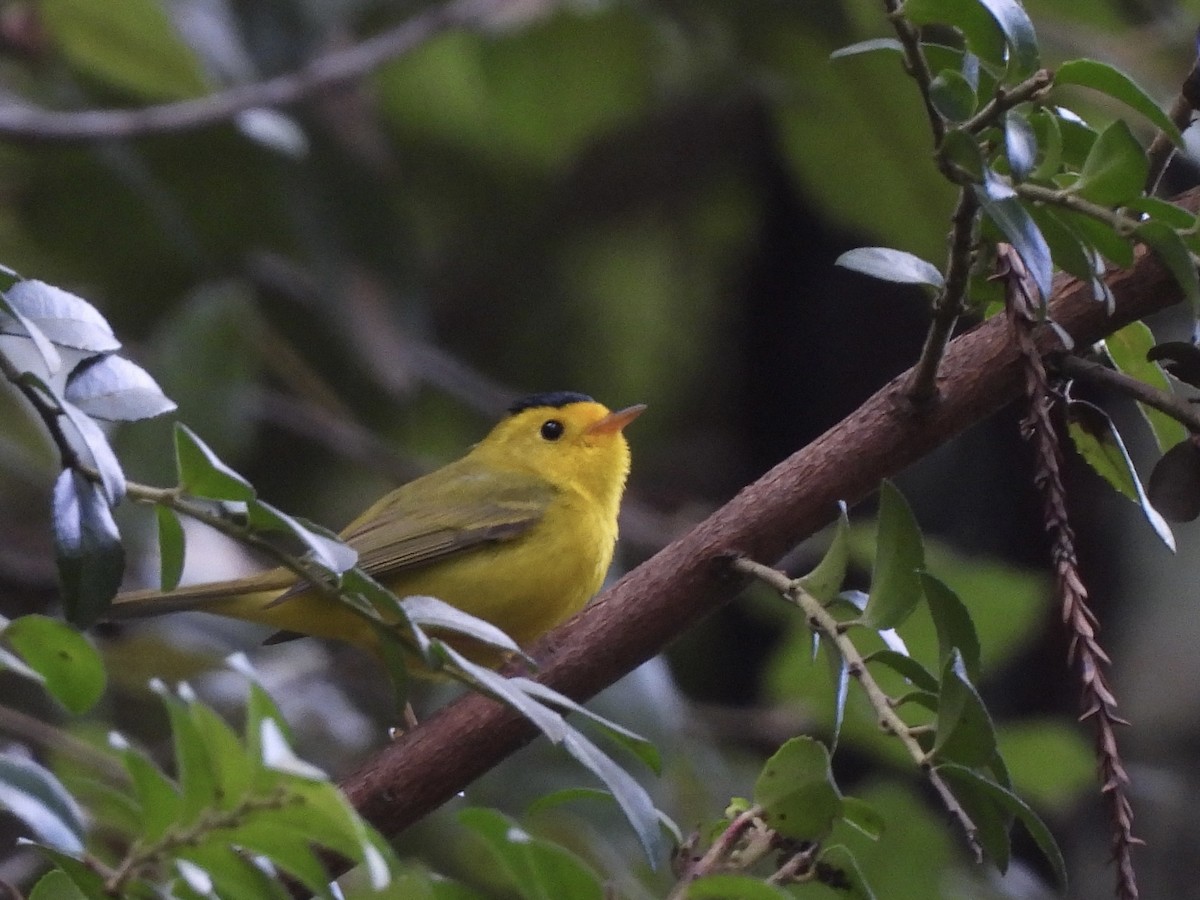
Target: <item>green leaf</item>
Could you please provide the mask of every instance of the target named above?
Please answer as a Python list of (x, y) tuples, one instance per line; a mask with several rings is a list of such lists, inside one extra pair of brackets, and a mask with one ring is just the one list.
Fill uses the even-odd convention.
[(970, 179), (976, 182), (984, 182), (988, 168), (977, 139), (971, 133), (952, 127), (946, 132), (940, 151), (947, 161), (965, 172)]
[(57, 345), (95, 353), (107, 353), (120, 348), (121, 344), (115, 337), (107, 320), (86, 300), (61, 289), (37, 280), (25, 280), (15, 284), (5, 293), (9, 305), (34, 324), (52, 342)]
[(849, 667), (844, 657), (827, 642), (823, 646), (829, 665), (834, 686), (834, 705), (832, 730), (830, 738), (830, 753), (836, 752), (845, 714), (845, 707), (848, 695), (849, 679)]
[(56, 556), (63, 602), (68, 620), (80, 627), (87, 627), (100, 618), (118, 591), (124, 573), (124, 550), (107, 501), (100, 487), (75, 470), (64, 470), (57, 479), (53, 493), (52, 514)]
[(876, 554), (871, 583), (870, 597), (863, 615), (864, 622), (876, 629), (894, 628), (905, 621), (919, 602), (921, 593), (918, 571), (925, 565), (922, 536), (909, 506), (903, 496), (890, 481), (884, 481), (881, 487)]
[(839, 592), (845, 579), (850, 557), (849, 524), (846, 503), (839, 501), (839, 514), (829, 546), (821, 560), (812, 571), (798, 579), (800, 587), (823, 604), (830, 602)]
[(834, 823), (842, 814), (842, 799), (832, 776), (828, 751), (824, 745), (808, 737), (797, 737), (789, 740), (767, 761), (755, 783), (754, 801), (765, 808), (763, 818), (771, 828), (786, 836), (800, 840), (818, 841), (828, 834)]
[(144, 369), (121, 357), (113, 355), (102, 355), (83, 360), (68, 377), (64, 397), (91, 417), (112, 421), (134, 421), (157, 416), (175, 409), (176, 405), (165, 396), (155, 381)]
[(1058, 173), (1062, 165), (1064, 140), (1058, 117), (1046, 109), (1036, 109), (1030, 116), (1028, 121), (1033, 130), (1037, 145), (1042, 151), (1042, 158), (1032, 171), (1026, 174), (1028, 178), (1041, 181), (1048, 180)]
[(793, 900), (793, 895), (782, 888), (750, 875), (730, 873), (721, 873), (702, 876), (688, 884), (686, 896), (689, 900), (756, 900)]
[(181, 801), (178, 789), (166, 775), (143, 753), (130, 745), (123, 735), (114, 732), (109, 735), (109, 744), (121, 754), (123, 764), (131, 779), (134, 793), (140, 808), (140, 837), (149, 844), (161, 839), (176, 822), (181, 808)]
[(830, 54), (830, 59), (838, 59), (875, 51), (884, 50), (903, 53), (903, 46), (897, 38), (877, 38), (862, 41), (837, 49)]
[(42, 615), (30, 614), (12, 621), (2, 632), (3, 639), (35, 670), (41, 675), (48, 690), (70, 713), (81, 714), (92, 708), (104, 693), (106, 681), (105, 667), (99, 654), (85, 637), (66, 624)]
[(884, 247), (863, 247), (844, 252), (834, 263), (840, 266), (876, 278), (899, 283), (922, 284), (938, 289), (944, 286), (944, 280), (939, 270), (931, 264), (911, 253)]
[(1183, 148), (1183, 138), (1178, 128), (1150, 95), (1127, 75), (1114, 67), (1097, 60), (1085, 58), (1067, 61), (1055, 69), (1054, 86), (1078, 85), (1099, 91), (1141, 113), (1178, 146)]
[(1051, 293), (1053, 266), (1051, 254), (1045, 239), (1025, 208), (1018, 199), (1012, 198), (997, 200), (992, 198), (983, 190), (977, 187), (976, 192), (985, 213), (1005, 236), (1007, 240), (1017, 251), (1038, 287), (1043, 304), (1047, 301)]
[(1051, 252), (1053, 261), (1059, 268), (1083, 281), (1093, 281), (1096, 277), (1099, 260), (1097, 252), (1082, 240), (1080, 236), (1057, 217), (1054, 210), (1042, 206), (1027, 209), (1044, 238)]
[(1159, 221), (1177, 230), (1187, 231), (1195, 228), (1197, 224), (1197, 216), (1185, 208), (1162, 198), (1151, 196), (1142, 196), (1130, 200), (1127, 204), (1129, 209), (1145, 213), (1151, 218)]
[(1172, 275), (1178, 284), (1185, 298), (1191, 306), (1194, 315), (1200, 314), (1200, 288), (1195, 261), (1183, 240), (1176, 231), (1161, 221), (1150, 220), (1141, 223), (1136, 230), (1136, 236), (1153, 250)]
[(174, 511), (166, 507), (156, 505), (155, 509), (158, 531), (161, 589), (165, 591), (174, 590), (178, 585), (182, 576), (185, 560), (185, 536), (182, 524)]
[(254, 488), (245, 478), (223, 463), (209, 447), (183, 423), (176, 421), (174, 435), (179, 485), (182, 490), (196, 497), (235, 501), (251, 501), (256, 495)]
[(1069, 433), (1077, 450), (1089, 465), (1120, 493), (1138, 505), (1157, 535), (1173, 553), (1176, 548), (1173, 533), (1163, 516), (1153, 507), (1144, 489), (1119, 433), (1105, 412), (1092, 404), (1077, 400), (1069, 400), (1067, 408)]
[(879, 663), (890, 668), (918, 688), (935, 693), (938, 689), (938, 679), (921, 664), (910, 656), (889, 649), (882, 649), (873, 652), (864, 658), (866, 663)]
[(967, 675), (971, 680), (978, 680), (980, 672), (980, 645), (974, 624), (966, 607), (956, 593), (941, 581), (928, 573), (922, 572), (921, 580), (925, 598), (937, 632), (939, 649), (939, 665), (943, 665), (956, 649), (961, 653)]
[(1079, 177), (1067, 190), (1100, 205), (1116, 206), (1141, 195), (1148, 172), (1149, 163), (1143, 149), (1125, 122), (1117, 119), (1100, 133), (1086, 159)]
[(403, 598), (401, 605), (409, 620), (420, 627), (449, 631), (467, 636), (488, 645), (508, 652), (524, 655), (516, 642), (500, 629), (488, 622), (471, 615), (435, 597), (415, 595)]
[(1038, 153), (1038, 143), (1034, 130), (1029, 121), (1020, 111), (1010, 110), (1004, 116), (1005, 153), (1014, 180), (1021, 181), (1029, 177), (1035, 166)]
[[(209, 758), (207, 747), (190, 715), (186, 703), (176, 697), (160, 682), (152, 682), (151, 686), (160, 696), (168, 713), (174, 751), (176, 775), (180, 789), (179, 823), (183, 825), (193, 824), (211, 807), (217, 803), (217, 783), (213, 761)], [(190, 688), (185, 684), (180, 686), (181, 693), (190, 696)]]
[(1002, 31), (1011, 52), (1010, 67), (1016, 76), (1026, 76), (1039, 66), (1039, 52), (1034, 28), (1031, 20), (1018, 0), (979, 0), (988, 10)]
[(68, 59), (82, 71), (124, 89), (133, 91), (147, 98), (165, 100), (196, 96), (207, 93), (209, 86), (200, 66), (189, 48), (177, 35), (161, 4), (155, 0), (122, 0), (118, 3), (94, 3), (87, 0), (41, 0), (39, 7), (43, 23)]
[(203, 743), (215, 783), (215, 809), (231, 809), (247, 794), (252, 790), (257, 761), (249, 757), (243, 743), (228, 724), (211, 708), (200, 702), (188, 703), (187, 711)]
[(338, 539), (326, 536), (268, 503), (258, 499), (252, 499), (247, 502), (247, 510), (250, 524), (259, 528), (289, 532), (301, 541), (316, 562), (329, 571), (339, 574), (352, 568), (357, 563), (357, 552)]
[(529, 834), (513, 820), (492, 809), (470, 807), (457, 814), (460, 822), (482, 838), (509, 877), (519, 896), (533, 900), (558, 900), (564, 898), (583, 900), (603, 900), (604, 891), (599, 878), (585, 863), (564, 848)]
[(845, 822), (873, 841), (877, 841), (884, 833), (886, 826), (885, 820), (873, 806), (856, 797), (844, 796), (842, 800), (842, 817)]
[(958, 123), (965, 121), (973, 115), (977, 107), (976, 91), (961, 73), (953, 69), (944, 69), (937, 74), (930, 83), (929, 92), (930, 98), (938, 112), (948, 121)]
[(995, 17), (979, 0), (907, 0), (904, 6), (904, 14), (909, 20), (918, 25), (938, 24), (950, 25), (962, 33), (969, 49), (992, 68), (1003, 71), (1006, 67), (1006, 37)]
[(969, 785), (988, 797), (998, 808), (1020, 820), (1050, 865), (1060, 889), (1064, 892), (1067, 886), (1066, 866), (1061, 853), (1049, 829), (1030, 807), (1012, 792), (969, 769), (959, 765), (946, 764), (937, 766), (936, 770), (952, 787), (956, 793), (964, 786)]
[(53, 869), (41, 877), (28, 895), (28, 900), (88, 900), (88, 896), (79, 888), (66, 872), (58, 869)]
[(70, 794), (53, 774), (32, 760), (6, 754), (0, 756), (0, 809), (6, 809), (30, 828), (38, 841), (67, 854), (76, 855), (83, 852), (85, 832), (84, 815)]
[(936, 733), (931, 756), (940, 761), (956, 762), (968, 766), (981, 766), (989, 763), (996, 754), (996, 741), (993, 724), (983, 703), (967, 674), (961, 653), (956, 648), (945, 662), (942, 673), (936, 724)]
[(835, 844), (823, 849), (817, 861), (817, 868), (819, 880), (837, 890), (837, 896), (846, 900), (875, 900), (875, 895), (866, 880), (852, 852), (845, 845)]
[[(1119, 371), (1168, 394), (1172, 392), (1170, 381), (1160, 365), (1147, 357), (1155, 345), (1154, 336), (1146, 324), (1138, 319), (1103, 340), (1102, 345), (1113, 364)], [(1152, 407), (1139, 403), (1138, 407), (1154, 435), (1160, 451), (1164, 452), (1187, 437), (1187, 430), (1179, 421)]]

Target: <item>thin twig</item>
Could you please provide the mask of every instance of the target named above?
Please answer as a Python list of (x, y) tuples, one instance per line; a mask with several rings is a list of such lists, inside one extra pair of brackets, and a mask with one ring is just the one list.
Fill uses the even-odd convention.
[(320, 56), (297, 71), (256, 83), (242, 85), (194, 99), (136, 109), (59, 112), (13, 102), (0, 108), (0, 139), (15, 142), (70, 142), (132, 138), (151, 134), (176, 133), (227, 122), (244, 111), (256, 108), (288, 106), (323, 90), (359, 78), (385, 63), (407, 53), (444, 32), (501, 15), (512, 0), (459, 0), (427, 9), (395, 27), (355, 45)]
[(999, 87), (994, 97), (961, 125), (962, 130), (975, 134), (997, 123), (1005, 112), (1022, 103), (1038, 99), (1053, 85), (1053, 72), (1042, 68), (1022, 82), (1010, 88)]
[(1200, 434), (1200, 410), (1184, 399), (1094, 361), (1068, 354), (1064, 354), (1052, 362), (1063, 375), (1085, 379), (1120, 392), (1177, 420), (1193, 433)]
[(1121, 237), (1132, 237), (1140, 223), (1138, 219), (1114, 209), (1089, 201), (1065, 189), (1050, 188), (1029, 182), (1014, 183), (1013, 188), (1020, 197), (1027, 200), (1052, 206), (1057, 206), (1086, 215), (1103, 223)]
[[(1169, 112), (1170, 119), (1180, 132), (1185, 131), (1191, 124), (1194, 114), (1200, 107), (1200, 58), (1198, 58), (1182, 83), (1180, 93), (1174, 101)], [(1147, 150), (1148, 170), (1144, 191), (1148, 196), (1155, 193), (1176, 149), (1174, 142), (1164, 131), (1158, 131)]]
[(129, 775), (119, 763), (106, 753), (72, 734), (9, 706), (0, 705), (0, 730), (47, 751), (62, 755), (95, 772), (110, 784), (128, 783)]
[(887, 15), (903, 48), (906, 70), (915, 81), (923, 101), (933, 137), (935, 147), (940, 147), (946, 133), (946, 122), (934, 103), (932, 97), (932, 87), (933, 75), (922, 47), (919, 28), (906, 18), (900, 0), (885, 0)]
[(842, 631), (841, 624), (815, 597), (803, 590), (797, 582), (775, 569), (745, 558), (737, 558), (731, 563), (736, 570), (762, 581), (801, 608), (809, 625), (833, 645), (845, 663), (848, 671), (860, 684), (882, 728), (899, 740), (934, 788), (946, 808), (962, 827), (976, 861), (982, 860), (982, 848), (979, 842), (977, 827), (948, 786), (930, 763), (929, 755), (913, 734), (910, 727), (896, 711), (893, 700), (879, 685), (870, 672), (866, 662), (847, 632)]
[(712, 844), (702, 857), (686, 866), (678, 881), (668, 896), (666, 900), (681, 900), (687, 896), (687, 886), (693, 881), (701, 876), (719, 871), (727, 861), (742, 838), (748, 831), (763, 824), (761, 818), (764, 811), (760, 805), (754, 805), (736, 816)]
[(1096, 750), (1103, 796), (1108, 804), (1112, 831), (1111, 848), (1117, 867), (1116, 893), (1121, 900), (1135, 900), (1139, 896), (1131, 849), (1142, 842), (1132, 832), (1133, 811), (1128, 792), (1129, 778), (1117, 745), (1116, 726), (1127, 723), (1117, 714), (1117, 702), (1103, 669), (1110, 661), (1096, 637), (1100, 625), (1087, 604), (1088, 594), (1078, 565), (1074, 533), (1067, 513), (1060, 444), (1050, 414), (1053, 398), (1045, 366), (1033, 335), (1039, 316), (1037, 289), (1017, 252), (1007, 245), (1000, 245), (997, 277), (1004, 281), (1008, 322), (1024, 360), (1025, 389), (1030, 409), (1022, 424), (1024, 436), (1033, 442), (1038, 457), (1034, 483), (1042, 494), (1045, 528), (1051, 539), (1057, 591), (1062, 607), (1062, 616), (1069, 633), (1068, 663), (1078, 662), (1082, 693), (1083, 719), (1093, 718), (1096, 728)]

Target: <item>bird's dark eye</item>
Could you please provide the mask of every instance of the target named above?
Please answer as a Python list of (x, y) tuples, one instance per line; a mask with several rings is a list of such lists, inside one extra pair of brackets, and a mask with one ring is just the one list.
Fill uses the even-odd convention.
[(550, 419), (543, 423), (540, 430), (541, 436), (548, 441), (555, 441), (562, 437), (565, 430), (561, 420)]

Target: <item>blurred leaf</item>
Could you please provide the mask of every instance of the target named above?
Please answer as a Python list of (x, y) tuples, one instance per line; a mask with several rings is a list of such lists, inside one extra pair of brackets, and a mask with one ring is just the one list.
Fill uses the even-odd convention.
[(61, 50), (81, 71), (148, 98), (167, 100), (206, 94), (209, 86), (189, 48), (179, 39), (165, 12), (165, 7), (154, 0), (122, 0), (118, 3), (93, 3), (88, 0), (41, 0), (39, 7), (45, 25)]
[[(1154, 345), (1154, 337), (1147, 325), (1140, 320), (1130, 323), (1102, 341), (1102, 346), (1117, 370), (1164, 392), (1170, 395), (1172, 386), (1161, 367), (1150, 358)], [(1138, 408), (1152, 430), (1161, 453), (1187, 437), (1187, 430), (1179, 421), (1156, 409), (1139, 402)]]
[(104, 355), (83, 360), (69, 376), (64, 395), (66, 399), (90, 416), (105, 420), (133, 421), (157, 416), (175, 409), (176, 405), (164, 395), (155, 381), (144, 369), (121, 357), (114, 355)]
[(985, 166), (983, 171), (984, 177), (984, 193), (993, 200), (1004, 200), (1016, 197), (1016, 193), (1009, 180), (995, 171), (991, 166)]
[(872, 840), (877, 841), (883, 834), (886, 828), (886, 821), (872, 805), (856, 797), (844, 796), (842, 800), (842, 816), (845, 821), (857, 830)]
[(918, 526), (905, 498), (891, 482), (886, 480), (881, 484), (878, 520), (877, 546), (869, 600), (863, 614), (863, 621), (875, 629), (892, 628), (904, 622), (919, 602), (921, 594), (918, 572), (924, 565), (923, 540)]
[(1171, 448), (1156, 464), (1149, 479), (1147, 494), (1155, 509), (1171, 522), (1191, 522), (1200, 516), (1200, 450), (1193, 436)]
[(338, 539), (326, 536), (264, 501), (257, 499), (247, 501), (248, 520), (252, 526), (269, 530), (276, 530), (288, 532), (299, 539), (320, 565), (332, 572), (339, 574), (353, 567), (357, 561), (357, 552)]
[(938, 635), (939, 653), (939, 665), (943, 665), (956, 649), (961, 653), (966, 673), (971, 680), (978, 680), (980, 673), (980, 645), (975, 626), (967, 609), (956, 593), (941, 581), (924, 571), (920, 576), (925, 598)]
[(829, 546), (821, 560), (813, 570), (798, 579), (801, 588), (806, 591), (823, 604), (830, 602), (840, 591), (846, 575), (850, 550), (848, 537), (849, 525), (846, 503), (839, 501), (839, 514)]
[(54, 488), (52, 514), (56, 557), (63, 602), (68, 620), (80, 627), (88, 627), (102, 615), (119, 589), (124, 571), (124, 550), (107, 501), (100, 487), (76, 471), (68, 469), (60, 473)]
[(1151, 196), (1142, 196), (1130, 200), (1127, 205), (1129, 209), (1147, 214), (1151, 218), (1157, 220), (1175, 229), (1184, 231), (1194, 229), (1197, 223), (1197, 216), (1185, 208), (1162, 198)]
[(1100, 205), (1115, 206), (1141, 195), (1147, 176), (1149, 163), (1143, 149), (1125, 122), (1119, 119), (1113, 122), (1101, 133), (1091, 148), (1078, 179), (1067, 190)]
[(1200, 387), (1200, 348), (1189, 342), (1179, 341), (1169, 341), (1156, 345), (1147, 351), (1146, 357), (1148, 361), (1159, 363), (1172, 377), (1194, 387)]
[(1044, 206), (1039, 206), (1027, 210), (1042, 234), (1050, 250), (1054, 263), (1062, 270), (1084, 281), (1092, 281), (1096, 276), (1097, 263), (1096, 252), (1074, 231), (1070, 228), (1056, 215), (1054, 210)]
[(961, 653), (956, 648), (946, 661), (942, 670), (935, 738), (931, 756), (939, 760), (957, 762), (967, 766), (981, 766), (986, 764), (996, 755), (996, 740), (992, 721), (982, 701), (967, 674)]
[(1019, 182), (1028, 178), (1035, 166), (1038, 153), (1038, 143), (1034, 130), (1029, 121), (1020, 111), (1009, 110), (1004, 117), (1005, 152), (1013, 178)]
[(604, 892), (598, 876), (578, 858), (562, 847), (530, 835), (514, 821), (494, 810), (483, 808), (469, 808), (459, 812), (458, 818), (461, 823), (482, 837), (496, 859), (509, 876), (513, 887), (521, 897), (533, 900), (553, 900), (558, 897), (584, 900), (603, 900)]
[(155, 510), (158, 532), (158, 542), (160, 558), (160, 586), (163, 591), (171, 591), (177, 587), (181, 579), (185, 560), (185, 537), (182, 524), (174, 511), (164, 506), (156, 505)]
[(786, 836), (800, 840), (820, 840), (830, 831), (834, 822), (842, 813), (842, 800), (830, 770), (829, 754), (824, 744), (807, 737), (789, 739), (766, 763), (755, 783), (754, 802), (764, 807), (763, 818), (771, 828)]
[[(176, 776), (180, 790), (178, 825), (190, 825), (197, 822), (208, 809), (216, 805), (218, 785), (213, 762), (209, 756), (206, 743), (188, 712), (187, 703), (172, 695), (166, 686), (160, 684), (156, 687), (167, 711), (170, 723)], [(190, 697), (190, 688), (181, 684), (180, 692)]]
[(1088, 244), (1096, 249), (1107, 259), (1119, 268), (1126, 268), (1132, 265), (1134, 255), (1132, 242), (1129, 238), (1118, 234), (1111, 228), (1087, 215), (1064, 209), (1056, 210), (1056, 217), (1065, 224)]
[(1126, 74), (1106, 63), (1093, 59), (1084, 58), (1067, 61), (1058, 66), (1054, 74), (1054, 86), (1069, 85), (1079, 85), (1099, 91), (1139, 112), (1165, 133), (1179, 147), (1183, 147), (1183, 138), (1178, 128), (1152, 97)]
[(1017, 198), (994, 200), (982, 189), (976, 187), (976, 192), (985, 213), (1004, 235), (1008, 241), (1017, 251), (1038, 287), (1044, 305), (1051, 293), (1053, 266), (1051, 254), (1045, 239), (1026, 209)]
[(845, 659), (829, 642), (825, 642), (823, 646), (831, 672), (832, 679), (834, 686), (834, 714), (829, 746), (829, 750), (831, 754), (836, 752), (844, 718), (849, 684), (849, 668)]
[(1094, 784), (1095, 761), (1090, 741), (1074, 723), (1060, 719), (1038, 718), (1026, 718), (1000, 725), (996, 732), (1002, 758), (1011, 768), (1018, 793), (1040, 808), (1060, 814), (1067, 813)]
[(947, 161), (961, 169), (973, 180), (979, 182), (984, 181), (989, 170), (978, 142), (974, 135), (960, 129), (952, 128), (946, 134), (942, 144), (941, 151)]
[(1152, 249), (1173, 276), (1191, 307), (1194, 315), (1200, 313), (1200, 280), (1197, 275), (1196, 265), (1190, 252), (1180, 236), (1173, 228), (1159, 221), (1149, 220), (1141, 223), (1136, 230), (1136, 236)]
[(1070, 400), (1067, 405), (1068, 431), (1077, 450), (1093, 469), (1113, 487), (1140, 507), (1156, 534), (1173, 553), (1176, 547), (1171, 529), (1147, 497), (1132, 461), (1119, 434), (1111, 420), (1103, 410), (1085, 401)]
[(691, 882), (687, 888), (686, 897), (690, 900), (727, 900), (734, 898), (741, 900), (792, 900), (793, 895), (783, 888), (766, 882), (759, 878), (750, 875), (733, 873), (720, 873), (706, 875)]
[(123, 498), (126, 490), (124, 473), (105, 433), (91, 417), (79, 410), (64, 398), (58, 398), (58, 407), (75, 429), (82, 443), (82, 447), (77, 447), (87, 462), (89, 457), (100, 478), (100, 486), (110, 506), (116, 506)]
[(1032, 112), (1027, 120), (1036, 138), (1036, 146), (1042, 150), (1042, 159), (1026, 176), (1035, 180), (1046, 180), (1057, 174), (1062, 164), (1063, 152), (1063, 137), (1059, 122), (1059, 118), (1050, 111), (1043, 109), (1037, 109)]
[(989, 11), (1003, 32), (1011, 52), (1010, 65), (1016, 76), (1023, 76), (1029, 74), (1039, 66), (1039, 52), (1033, 24), (1021, 4), (1016, 0), (979, 0)]
[(837, 896), (857, 900), (874, 900), (875, 896), (863, 874), (853, 853), (845, 845), (835, 844), (823, 849), (818, 859), (817, 866), (820, 881), (837, 890)]
[(239, 474), (224, 464), (208, 446), (183, 423), (177, 422), (175, 426), (175, 446), (180, 488), (193, 496), (222, 500), (249, 501), (255, 498), (254, 487)]
[(922, 284), (938, 289), (944, 287), (944, 280), (939, 270), (928, 262), (910, 253), (885, 247), (863, 247), (844, 252), (838, 258), (834, 264), (866, 275), (884, 280), (901, 283)]
[(84, 893), (64, 871), (57, 869), (52, 869), (41, 877), (28, 895), (28, 900), (88, 900), (88, 895)]
[(907, 0), (904, 7), (904, 15), (917, 25), (940, 24), (949, 25), (961, 31), (970, 50), (982, 60), (997, 70), (1006, 69), (1006, 36), (991, 11), (979, 0)]
[(965, 77), (956, 70), (944, 69), (935, 76), (930, 84), (929, 90), (930, 98), (938, 112), (949, 121), (959, 123), (969, 119), (977, 107), (977, 99), (975, 91)]
[(0, 809), (5, 809), (27, 825), (39, 842), (69, 855), (82, 853), (85, 833), (84, 813), (54, 774), (32, 760), (3, 753), (0, 757)]
[(3, 639), (34, 669), (41, 675), (48, 690), (70, 713), (81, 714), (91, 709), (104, 693), (106, 681), (105, 667), (98, 652), (83, 635), (60, 621), (35, 613), (13, 620), (2, 632)]
[(26, 318), (35, 324), (50, 341), (57, 345), (97, 353), (106, 353), (120, 348), (121, 344), (115, 337), (107, 320), (86, 300), (59, 288), (37, 280), (26, 280), (15, 283), (6, 293), (8, 303)]
[(945, 763), (935, 770), (957, 790), (968, 783), (987, 796), (1002, 811), (1019, 819), (1034, 840), (1043, 856), (1050, 865), (1060, 890), (1065, 890), (1067, 883), (1066, 867), (1060, 851), (1049, 829), (1025, 802), (1010, 791), (963, 766)]
[(920, 663), (910, 656), (888, 649), (874, 651), (864, 658), (867, 663), (878, 663), (886, 666), (920, 689), (936, 693), (938, 686), (937, 678), (933, 675)]
[(903, 46), (897, 38), (876, 38), (861, 41), (835, 50), (830, 55), (830, 59), (837, 59), (882, 50), (903, 53)]
[(159, 841), (176, 823), (181, 808), (180, 795), (177, 788), (155, 763), (139, 750), (130, 746), (123, 736), (114, 732), (110, 735), (109, 742), (121, 755), (123, 764), (132, 781), (134, 795), (140, 808), (140, 837), (147, 842)]

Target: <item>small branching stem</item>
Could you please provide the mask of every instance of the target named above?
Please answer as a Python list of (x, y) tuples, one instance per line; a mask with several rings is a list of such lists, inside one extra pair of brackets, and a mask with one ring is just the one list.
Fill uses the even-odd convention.
[(1010, 88), (999, 88), (992, 99), (977, 111), (974, 115), (959, 126), (962, 130), (975, 134), (998, 123), (1004, 113), (1022, 103), (1039, 99), (1053, 85), (1053, 73), (1049, 70), (1041, 69), (1022, 82)]
[(750, 830), (765, 826), (761, 818), (765, 808), (756, 804), (738, 814), (712, 844), (702, 857), (685, 866), (681, 877), (668, 896), (667, 900), (683, 900), (687, 895), (687, 886), (693, 881), (701, 876), (719, 871), (727, 865), (736, 848)]
[(1088, 216), (1101, 222), (1121, 237), (1131, 237), (1136, 231), (1140, 223), (1135, 217), (1085, 199), (1066, 189), (1050, 188), (1029, 182), (1022, 182), (1012, 185), (1018, 196), (1029, 201), (1050, 206), (1058, 206)]
[(977, 827), (932, 765), (928, 754), (911, 732), (911, 728), (896, 711), (892, 699), (880, 686), (869, 671), (865, 660), (848, 634), (842, 632), (838, 620), (814, 597), (780, 571), (745, 558), (732, 560), (733, 567), (742, 573), (760, 580), (802, 609), (807, 621), (833, 645), (862, 688), (883, 730), (897, 738), (934, 788), (943, 804), (963, 829), (972, 852), (977, 860), (982, 860), (982, 848), (979, 843)]
[(1075, 378), (1081, 378), (1120, 392), (1175, 419), (1195, 434), (1200, 434), (1200, 411), (1186, 400), (1118, 371), (1091, 360), (1087, 360), (1071, 355), (1064, 355), (1050, 362), (1064, 375)]
[(935, 146), (940, 146), (946, 132), (946, 121), (934, 104), (931, 90), (933, 75), (921, 45), (919, 28), (905, 17), (900, 0), (885, 0), (885, 6), (888, 18), (892, 25), (903, 48), (906, 70), (916, 83), (928, 117)]
[(767, 879), (767, 883), (783, 885), (811, 880), (813, 872), (812, 867), (821, 846), (819, 843), (813, 843), (793, 854)]

